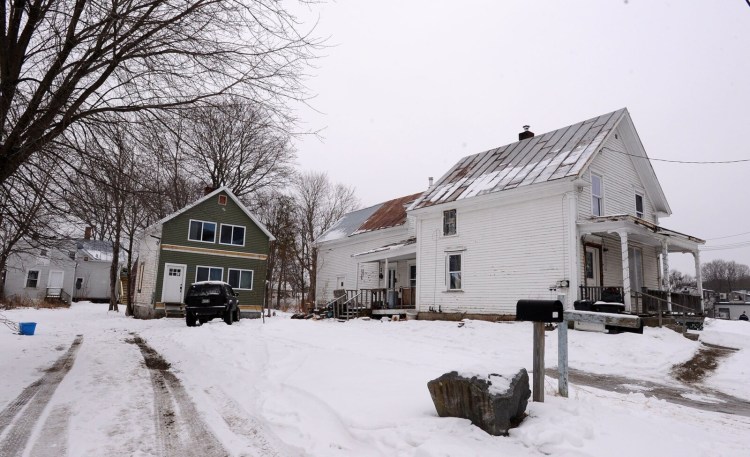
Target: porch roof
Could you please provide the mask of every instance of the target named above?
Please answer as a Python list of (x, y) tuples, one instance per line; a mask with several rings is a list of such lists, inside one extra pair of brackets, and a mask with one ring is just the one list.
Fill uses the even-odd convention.
[(630, 215), (619, 215), (592, 217), (586, 220), (577, 222), (581, 234), (614, 233), (625, 231), (632, 240), (648, 245), (660, 245), (662, 240), (668, 240), (668, 252), (698, 252), (700, 245), (705, 244), (705, 240), (679, 232), (665, 228), (640, 218)]
[(416, 237), (411, 237), (407, 239), (358, 253), (353, 254), (352, 257), (362, 261), (368, 262), (384, 260), (397, 260), (413, 258), (416, 256)]

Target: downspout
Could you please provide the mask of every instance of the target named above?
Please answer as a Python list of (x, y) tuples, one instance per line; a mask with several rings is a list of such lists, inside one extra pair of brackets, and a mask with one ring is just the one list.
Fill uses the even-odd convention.
[(576, 299), (579, 288), (580, 275), (579, 270), (580, 263), (578, 258), (579, 254), (577, 219), (578, 215), (577, 196), (577, 192), (573, 191), (565, 194), (567, 201), (567, 219), (568, 231), (567, 242), (569, 255), (567, 260), (569, 275), (568, 279), (569, 283), (567, 302), (565, 304), (565, 309), (573, 310), (573, 304)]

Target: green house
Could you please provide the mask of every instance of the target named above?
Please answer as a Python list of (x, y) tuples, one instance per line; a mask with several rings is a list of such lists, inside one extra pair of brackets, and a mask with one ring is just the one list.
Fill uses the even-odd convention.
[(186, 292), (192, 283), (209, 280), (227, 282), (239, 295), (240, 308), (242, 317), (259, 317), (263, 304), (267, 265), (270, 242), (275, 239), (258, 219), (254, 217), (228, 188), (222, 187), (209, 193), (202, 198), (159, 221), (146, 229), (140, 239), (134, 287), (134, 312), (136, 317), (143, 318), (159, 317), (171, 311), (181, 311)]

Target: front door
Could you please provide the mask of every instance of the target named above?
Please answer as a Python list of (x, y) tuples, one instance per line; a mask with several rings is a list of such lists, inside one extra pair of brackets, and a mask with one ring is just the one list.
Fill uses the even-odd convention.
[(166, 263), (164, 269), (164, 275), (162, 289), (162, 302), (169, 303), (182, 303), (184, 295), (183, 291), (185, 283), (186, 269), (186, 265), (174, 264)]
[(601, 268), (600, 251), (598, 247), (590, 246), (586, 246), (585, 257), (585, 284), (589, 287), (601, 287)]
[(48, 288), (47, 295), (56, 297), (59, 296), (63, 287), (64, 277), (64, 271), (53, 270), (49, 272), (47, 288)]

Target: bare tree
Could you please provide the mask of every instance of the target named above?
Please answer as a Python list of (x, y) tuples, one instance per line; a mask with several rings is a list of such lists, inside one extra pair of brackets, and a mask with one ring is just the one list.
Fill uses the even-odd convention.
[(355, 209), (359, 204), (353, 188), (340, 184), (332, 184), (326, 173), (309, 172), (301, 175), (297, 180), (295, 188), (297, 228), (298, 232), (295, 248), (295, 255), (306, 278), (302, 278), (301, 282), (309, 284), (307, 291), (307, 302), (311, 303), (315, 300), (316, 290), (317, 264), (317, 249), (314, 245), (315, 240), (345, 214)]
[(91, 2), (84, 0), (19, 0), (0, 4), (0, 168), (0, 184), (7, 179), (35, 154), (39, 154), (71, 125), (88, 125), (104, 114), (164, 110), (210, 100), (215, 94), (235, 94), (262, 106), (280, 118), (293, 118), (285, 107), (287, 100), (305, 97), (299, 77), (317, 43), (299, 31), (300, 25), (282, 2), (271, 0), (114, 0), (107, 2)]
[(695, 286), (696, 284), (695, 278), (688, 274), (686, 274), (677, 270), (671, 270), (669, 276), (669, 280), (674, 290), (675, 289), (681, 289), (685, 287)]
[(250, 104), (237, 97), (231, 97), (214, 106), (208, 106), (185, 112), (180, 122), (180, 138), (174, 139), (185, 144), (187, 160), (192, 175), (203, 180), (215, 188), (227, 185), (236, 196), (246, 201), (253, 200), (257, 193), (272, 187), (279, 188), (285, 185), (292, 174), (295, 155), (292, 149), (287, 128), (261, 107)]
[(726, 261), (721, 259), (717, 259), (702, 265), (702, 274), (705, 285), (710, 288), (722, 292), (730, 292), (741, 284), (746, 284), (750, 283), (750, 267), (743, 264), (739, 264), (734, 261)]
[[(110, 310), (118, 311), (118, 296), (117, 289), (121, 267), (121, 250), (127, 231), (132, 236), (139, 227), (139, 223), (147, 221), (147, 216), (139, 217), (131, 213), (139, 211), (140, 198), (144, 192), (152, 195), (139, 184), (140, 169), (138, 165), (141, 161), (136, 149), (136, 145), (129, 130), (133, 124), (114, 121), (100, 124), (94, 129), (86, 129), (83, 134), (67, 144), (74, 151), (70, 154), (81, 158), (75, 167), (79, 177), (66, 196), (70, 214), (89, 225), (98, 224), (99, 230), (96, 234), (98, 239), (112, 241), (112, 256), (110, 268)], [(132, 256), (132, 238), (128, 243), (128, 257)]]
[(37, 252), (40, 247), (52, 247), (58, 239), (57, 223), (59, 219), (57, 195), (59, 194), (55, 179), (58, 168), (53, 164), (47, 164), (42, 167), (30, 160), (8, 179), (0, 185), (0, 298), (4, 293), (4, 282), (1, 276), (6, 269), (8, 260), (11, 255), (24, 253)]
[(257, 199), (258, 204), (255, 211), (268, 230), (273, 234), (276, 239), (271, 246), (267, 264), (268, 279), (271, 287), (267, 290), (266, 303), (271, 307), (272, 290), (276, 289), (276, 301), (275, 308), (279, 309), (281, 299), (285, 294), (293, 276), (292, 271), (295, 264), (294, 250), (295, 246), (296, 222), (294, 215), (295, 208), (293, 197), (276, 191), (262, 193)]

